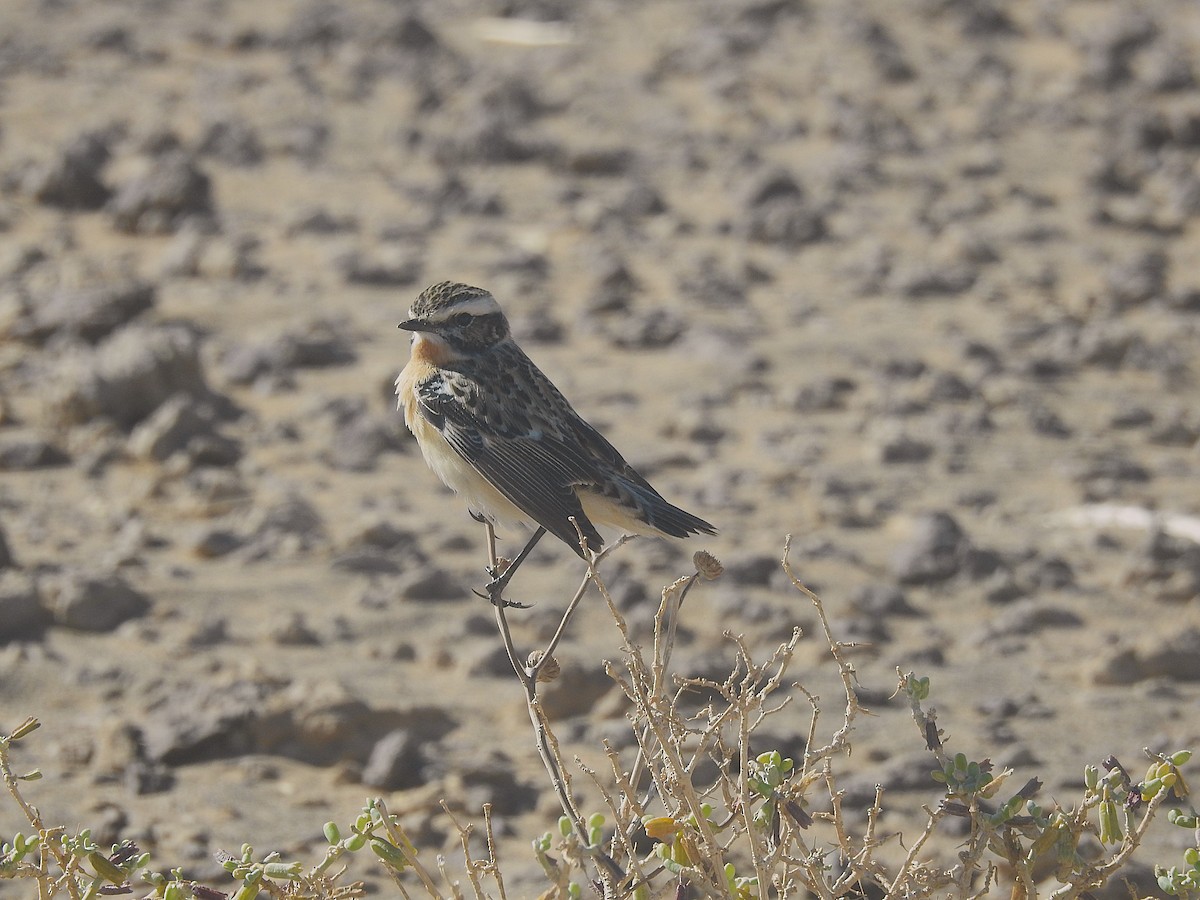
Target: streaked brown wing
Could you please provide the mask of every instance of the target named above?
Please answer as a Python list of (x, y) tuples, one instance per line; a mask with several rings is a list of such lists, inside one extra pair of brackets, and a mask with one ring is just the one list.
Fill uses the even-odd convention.
[(604, 542), (582, 509), (573, 486), (595, 480), (589, 459), (558, 437), (536, 428), (523, 417), (489, 416), (475, 384), (460, 375), (442, 371), (418, 385), (419, 411), (442, 435), (456, 452), (473, 465), (502, 495), (578, 553), (578, 537), (569, 517), (574, 517), (591, 548), (598, 549)]

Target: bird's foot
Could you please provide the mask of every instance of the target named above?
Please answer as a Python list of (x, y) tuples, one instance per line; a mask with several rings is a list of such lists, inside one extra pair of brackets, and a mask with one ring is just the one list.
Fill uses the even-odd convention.
[(488, 600), (494, 605), (506, 608), (527, 609), (530, 605), (504, 598), (503, 593), (515, 571), (511, 566), (511, 562), (507, 558), (499, 557), (495, 566), (489, 566), (485, 568), (490, 578), (483, 591), (473, 591), (477, 596)]
[(477, 596), (490, 602), (494, 605), (507, 609), (526, 609), (531, 608), (531, 604), (528, 604), (517, 601), (507, 599), (502, 596), (503, 585), (494, 588), (493, 583), (489, 583), (484, 590), (473, 589), (473, 593)]

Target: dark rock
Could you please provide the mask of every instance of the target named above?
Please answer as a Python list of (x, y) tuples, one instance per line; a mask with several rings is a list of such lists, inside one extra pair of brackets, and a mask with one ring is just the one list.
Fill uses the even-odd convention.
[(39, 343), (54, 335), (79, 339), (94, 344), (155, 305), (157, 289), (149, 283), (137, 280), (105, 284), (84, 288), (60, 289), (41, 299), (32, 306), (29, 317), (14, 328), (14, 336)]
[(1086, 83), (1105, 89), (1113, 89), (1129, 81), (1132, 77), (1132, 60), (1137, 51), (1152, 41), (1158, 34), (1158, 27), (1149, 13), (1135, 6), (1119, 11), (1102, 24), (1094, 28), (1085, 38), (1083, 76)]
[[(129, 441), (129, 449), (135, 456), (161, 462), (177, 453), (184, 452), (200, 457), (199, 462), (211, 465), (230, 465), (240, 457), (240, 450), (235, 442), (218, 435), (216, 431), (216, 414), (212, 406), (185, 394), (177, 394), (165, 401), (147, 418), (134, 428)], [(223, 446), (227, 452), (220, 452)]]
[(64, 451), (42, 438), (34, 436), (11, 436), (0, 440), (0, 471), (28, 471), (63, 466), (69, 464), (70, 458)]
[(823, 239), (828, 233), (823, 211), (809, 201), (799, 183), (788, 172), (776, 171), (762, 176), (748, 188), (743, 203), (745, 208), (743, 229), (747, 237), (754, 241), (796, 247)]
[(671, 310), (660, 308), (632, 314), (623, 318), (609, 330), (609, 338), (615, 346), (628, 349), (648, 349), (668, 346), (678, 340), (686, 331), (687, 323), (680, 315)]
[(850, 808), (859, 809), (868, 809), (874, 804), (877, 785), (883, 785), (888, 792), (927, 792), (929, 788), (931, 764), (931, 757), (926, 754), (911, 754), (906, 756), (893, 759), (881, 766), (873, 766), (872, 771), (839, 780), (839, 790), (843, 792), (842, 802)]
[(348, 10), (338, 4), (316, 0), (297, 7), (293, 15), (276, 40), (277, 46), (289, 50), (316, 50), (323, 54), (329, 53), (334, 47), (349, 37), (354, 31)]
[(565, 661), (560, 668), (560, 674), (554, 680), (542, 685), (540, 694), (542, 709), (551, 721), (588, 713), (603, 696), (615, 688), (615, 684), (602, 668)]
[(526, 161), (536, 158), (552, 159), (559, 156), (554, 145), (547, 139), (536, 134), (536, 121), (547, 109), (530, 83), (523, 79), (510, 77), (497, 83), (492, 81), (480, 92), (467, 98), (463, 114), (454, 118), (455, 126), (441, 136), (436, 145), (436, 158), (443, 163), (457, 163), (468, 162), (506, 164)]
[(516, 676), (506, 648), (495, 639), (495, 626), (492, 622), (491, 632), (493, 639), (466, 652), (461, 660), (465, 673), (471, 678), (512, 678)]
[(422, 258), (418, 255), (406, 255), (393, 259), (368, 259), (360, 251), (350, 251), (336, 258), (334, 264), (347, 283), (379, 287), (407, 287), (415, 284), (421, 279), (424, 269)]
[(1060, 590), (1072, 587), (1076, 584), (1075, 574), (1070, 563), (1061, 557), (1054, 556), (1046, 558), (1039, 558), (1029, 567), (1026, 577), (1034, 588), (1045, 590)]
[(384, 735), (372, 748), (362, 771), (362, 783), (369, 787), (382, 790), (401, 790), (419, 786), (424, 783), (422, 768), (424, 757), (422, 750), (425, 743), (424, 738), (411, 730), (401, 728)]
[(919, 516), (913, 523), (912, 535), (908, 541), (896, 547), (890, 562), (891, 571), (902, 584), (930, 584), (950, 579), (962, 569), (971, 546), (969, 539), (953, 517), (943, 511)]
[(854, 380), (842, 377), (820, 377), (800, 386), (791, 393), (786, 402), (791, 409), (797, 412), (820, 412), (841, 410), (845, 408), (847, 398), (857, 390), (858, 385)]
[(400, 596), (406, 600), (425, 602), (437, 602), (462, 600), (469, 596), (469, 592), (463, 587), (456, 577), (446, 570), (436, 567), (423, 566), (413, 571), (406, 572), (398, 581), (398, 589)]
[(206, 385), (196, 337), (191, 330), (177, 325), (149, 326), (134, 324), (121, 329), (91, 351), (67, 355), (60, 368), (59, 394), (52, 403), (60, 421), (68, 425), (80, 424), (98, 416), (113, 419), (121, 428), (130, 429), (175, 394), (208, 398), (213, 396)]
[(974, 268), (963, 263), (946, 263), (938, 265), (915, 263), (895, 272), (892, 279), (894, 289), (903, 296), (910, 299), (921, 299), (954, 296), (964, 293), (973, 286), (977, 278), (977, 273)]
[(7, 538), (3, 528), (0, 528), (0, 570), (11, 568), (15, 568), (17, 565), (15, 560), (8, 545)]
[(1109, 296), (1119, 306), (1130, 306), (1140, 304), (1163, 296), (1167, 285), (1168, 256), (1162, 251), (1149, 251), (1115, 265), (1108, 271), (1106, 279)]
[(464, 801), (470, 809), (490, 805), (498, 814), (512, 816), (535, 809), (543, 793), (538, 786), (519, 780), (515, 773), (516, 769), (512, 761), (502, 754), (494, 754), (486, 761), (475, 760), (463, 774), (463, 783), (465, 791)]
[(315, 165), (323, 159), (328, 148), (331, 135), (331, 127), (327, 122), (318, 119), (293, 121), (281, 127), (272, 140), (272, 148), (280, 153), (292, 156), (310, 166)]
[(1113, 413), (1109, 421), (1110, 426), (1115, 429), (1128, 430), (1147, 427), (1155, 421), (1154, 413), (1146, 407), (1138, 405), (1124, 405)]
[(190, 217), (211, 217), (214, 212), (209, 178), (186, 154), (172, 153), (153, 160), (147, 172), (122, 184), (107, 205), (115, 228), (120, 232), (147, 234), (173, 233)]
[(992, 575), (983, 581), (983, 601), (995, 606), (1005, 605), (1020, 599), (1027, 594), (1026, 590), (1008, 569), (997, 569)]
[(1073, 430), (1059, 415), (1056, 411), (1040, 402), (1033, 402), (1026, 411), (1031, 428), (1036, 433), (1043, 436), (1058, 439), (1065, 439), (1072, 436)]
[(169, 687), (152, 699), (143, 720), (142, 741), (147, 759), (171, 765), (179, 765), (240, 755), (256, 750), (256, 722), (266, 711), (266, 700), (273, 690), (266, 685), (240, 681), (218, 687), (202, 682), (187, 682)]
[(395, 48), (412, 53), (426, 53), (440, 49), (442, 44), (433, 28), (425, 21), (413, 13), (406, 10), (398, 15), (397, 18), (381, 29), (376, 36), (377, 42), (391, 48)]
[(981, 639), (980, 643), (987, 643), (1001, 637), (1018, 636), (1025, 636), (1038, 633), (1048, 628), (1077, 628), (1084, 624), (1082, 619), (1069, 609), (1052, 606), (1033, 600), (1029, 600), (1014, 605), (990, 620)]
[(1075, 479), (1080, 482), (1110, 481), (1117, 482), (1142, 483), (1150, 481), (1151, 477), (1150, 471), (1141, 464), (1123, 455), (1120, 450), (1114, 448), (1113, 450), (1105, 451), (1089, 461), (1082, 462), (1080, 470)]
[(564, 152), (560, 163), (566, 171), (574, 175), (585, 176), (616, 176), (625, 173), (632, 165), (635, 155), (630, 148), (621, 146), (611, 147), (599, 147), (589, 144), (581, 147), (567, 148)]
[(212, 234), (189, 223), (181, 227), (161, 258), (160, 266), (163, 276), (183, 278), (201, 277), (208, 278), (251, 280), (262, 276), (266, 271), (255, 259), (261, 241), (251, 234)]
[(257, 524), (251, 529), (250, 538), (241, 553), (249, 560), (258, 560), (279, 555), (293, 555), (309, 552), (327, 543), (326, 532), (322, 518), (314, 506), (298, 494), (291, 494), (261, 510), (257, 517)]
[(1188, 603), (1200, 596), (1200, 545), (1191, 540), (1173, 536), (1160, 529), (1154, 529), (1147, 541), (1140, 549), (1137, 557), (1122, 579), (1125, 584), (1136, 584), (1151, 592), (1157, 601), (1174, 603)]
[(233, 637), (229, 631), (228, 619), (220, 618), (215, 618), (202, 621), (186, 634), (183, 642), (188, 648), (199, 649), (216, 647), (228, 643)]
[(763, 554), (741, 559), (735, 559), (727, 561), (725, 567), (725, 578), (729, 583), (740, 586), (747, 585), (768, 586), (777, 574), (782, 572), (780, 561), (771, 555)]
[(705, 254), (694, 266), (690, 266), (679, 276), (678, 283), (680, 296), (707, 306), (720, 309), (741, 306), (747, 302), (747, 279), (724, 267), (719, 259), (711, 254)]
[(319, 646), (322, 642), (319, 634), (307, 624), (305, 617), (300, 612), (294, 612), (281, 624), (273, 628), (271, 632), (271, 640), (276, 644), (282, 646)]
[(286, 228), (287, 236), (292, 237), (305, 234), (326, 235), (357, 232), (359, 228), (359, 219), (353, 215), (336, 215), (322, 208), (304, 210), (289, 222)]
[(333, 414), (332, 435), (329, 448), (321, 454), (323, 460), (333, 469), (345, 471), (366, 472), (374, 469), (380, 456), (385, 453), (402, 451), (405, 446), (401, 431), (401, 421), (398, 415), (379, 416), (370, 410), (364, 398), (342, 398), (346, 401), (329, 410)]
[(162, 763), (144, 760), (137, 760), (128, 767), (124, 773), (123, 783), (128, 791), (138, 796), (170, 791), (175, 785), (176, 779), (174, 774)]
[(892, 616), (904, 617), (918, 615), (918, 611), (909, 604), (902, 590), (891, 584), (871, 584), (861, 586), (850, 595), (849, 601), (854, 610), (865, 616), (881, 618)]
[(975, 390), (960, 376), (951, 372), (938, 372), (933, 377), (933, 382), (930, 388), (929, 399), (934, 402), (965, 402), (973, 399), (976, 394)]
[(883, 440), (876, 446), (875, 451), (880, 462), (886, 465), (891, 464), (907, 464), (924, 462), (931, 458), (934, 452), (934, 446), (928, 442), (912, 438), (904, 434), (900, 434)]
[(398, 575), (403, 569), (401, 559), (387, 551), (374, 547), (367, 546), (354, 548), (338, 554), (332, 561), (333, 568), (358, 574), (371, 575)]
[(207, 528), (192, 542), (192, 550), (198, 556), (205, 559), (215, 559), (226, 555), (238, 549), (244, 545), (246, 539), (232, 530), (217, 528)]
[(900, 46), (888, 28), (881, 22), (873, 20), (862, 23), (859, 29), (858, 39), (865, 44), (869, 51), (870, 58), (883, 81), (895, 83), (910, 81), (915, 77), (915, 70), (906, 59)]
[(111, 192), (101, 179), (102, 171), (110, 156), (109, 137), (99, 133), (88, 133), (75, 138), (51, 161), (33, 168), (26, 176), (25, 188), (38, 203), (68, 209), (98, 209), (108, 201)]
[(276, 753), (319, 765), (326, 765), (347, 758), (365, 762), (371, 750), (383, 736), (400, 728), (408, 728), (429, 743), (438, 740), (454, 726), (454, 721), (444, 710), (431, 707), (416, 707), (404, 710), (372, 708), (336, 683), (313, 685), (298, 681), (272, 700), (268, 715), (259, 720), (258, 745), (262, 751)]
[(75, 571), (58, 577), (45, 584), (45, 601), (56, 624), (84, 631), (103, 632), (111, 631), (127, 620), (144, 615), (151, 607), (150, 599), (130, 585), (120, 576), (115, 574), (98, 576)]
[(1171, 639), (1144, 649), (1127, 649), (1119, 651), (1107, 660), (1093, 677), (1097, 684), (1128, 684), (1151, 678), (1162, 678), (1185, 682), (1200, 681), (1200, 629), (1193, 627), (1182, 630)]
[(334, 322), (317, 319), (262, 342), (236, 346), (226, 354), (222, 362), (226, 377), (234, 384), (248, 384), (265, 375), (274, 374), (296, 368), (318, 368), (351, 364), (358, 358), (352, 341), (343, 327)]
[(197, 151), (200, 155), (209, 156), (229, 165), (241, 167), (257, 165), (263, 161), (265, 155), (263, 147), (254, 128), (245, 121), (238, 119), (229, 119), (211, 123), (202, 134), (198, 144)]
[[(31, 576), (13, 571), (0, 571), (0, 644), (14, 639), (33, 637), (42, 633), (51, 623), (52, 617), (42, 604), (36, 581)], [(3, 557), (6, 550), (0, 534), (0, 569), (4, 568)]]
[(383, 518), (371, 518), (360, 525), (347, 544), (348, 550), (360, 547), (372, 547), (405, 555), (417, 550), (418, 538), (414, 532), (397, 526)]

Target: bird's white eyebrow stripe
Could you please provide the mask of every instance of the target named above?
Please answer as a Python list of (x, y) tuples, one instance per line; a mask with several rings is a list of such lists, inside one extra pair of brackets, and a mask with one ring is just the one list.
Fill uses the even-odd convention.
[(478, 295), (466, 299), (460, 302), (453, 303), (434, 312), (433, 319), (439, 321), (447, 319), (451, 316), (465, 313), (469, 315), (488, 315), (500, 312), (500, 307), (493, 297), (489, 295)]

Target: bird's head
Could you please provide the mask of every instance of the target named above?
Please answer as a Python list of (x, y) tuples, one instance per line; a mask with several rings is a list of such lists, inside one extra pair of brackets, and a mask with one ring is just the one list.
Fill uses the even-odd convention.
[(509, 325), (499, 305), (489, 291), (459, 283), (441, 282), (423, 290), (409, 310), (409, 318), (399, 324), (399, 328), (414, 332), (459, 354), (479, 353), (509, 338)]

